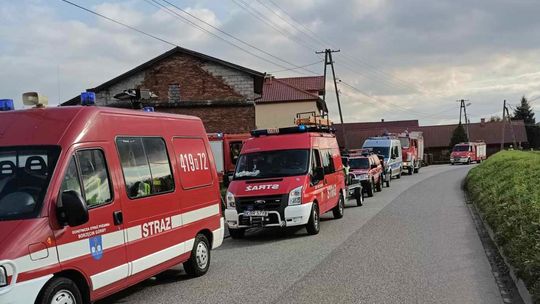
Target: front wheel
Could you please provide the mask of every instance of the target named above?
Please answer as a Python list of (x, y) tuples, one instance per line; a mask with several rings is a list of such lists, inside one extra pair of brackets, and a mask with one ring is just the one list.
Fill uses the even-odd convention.
[(382, 190), (382, 178), (380, 175), (378, 181), (376, 185), (376, 190), (377, 192), (381, 192)]
[(345, 205), (344, 199), (342, 194), (341, 193), (339, 197), (338, 204), (333, 208), (332, 212), (333, 211), (334, 218), (339, 219), (343, 217), (344, 211), (344, 203)]
[(56, 277), (50, 280), (41, 293), (36, 303), (41, 304), (59, 304), (63, 303), (78, 304), (82, 304), (83, 302), (81, 293), (78, 287), (71, 279), (63, 277)]
[(198, 277), (204, 275), (208, 271), (210, 263), (210, 247), (209, 242), (206, 236), (202, 234), (198, 234), (195, 239), (193, 248), (189, 260), (183, 264), (185, 272), (191, 276)]
[(311, 211), (310, 217), (307, 224), (306, 225), (306, 229), (309, 235), (315, 235), (319, 233), (320, 229), (320, 222), (318, 205), (315, 203), (313, 203)]
[(367, 186), (366, 192), (368, 197), (373, 197), (374, 195), (374, 184), (372, 179), (369, 184)]

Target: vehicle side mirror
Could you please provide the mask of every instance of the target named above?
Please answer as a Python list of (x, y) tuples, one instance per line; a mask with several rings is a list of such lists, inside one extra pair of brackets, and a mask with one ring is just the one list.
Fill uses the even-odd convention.
[(60, 220), (62, 225), (66, 224), (72, 227), (78, 226), (88, 222), (89, 218), (88, 210), (86, 204), (80, 194), (76, 191), (70, 190), (71, 191), (66, 191), (61, 194), (61, 207), (58, 208), (58, 217)]

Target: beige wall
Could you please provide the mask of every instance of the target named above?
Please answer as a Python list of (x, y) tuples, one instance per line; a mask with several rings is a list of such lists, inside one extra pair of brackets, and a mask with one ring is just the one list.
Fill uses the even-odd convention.
[(280, 103), (260, 104), (256, 104), (255, 109), (255, 114), (256, 126), (258, 129), (263, 128), (273, 128), (293, 126), (296, 113), (314, 111), (318, 114), (318, 111), (315, 100), (308, 102), (298, 102)]

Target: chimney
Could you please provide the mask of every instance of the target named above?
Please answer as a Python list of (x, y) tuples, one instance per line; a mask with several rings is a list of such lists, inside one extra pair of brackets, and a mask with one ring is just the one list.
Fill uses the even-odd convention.
[(384, 119), (381, 119), (381, 122), (384, 123)]
[(272, 79), (273, 81), (274, 76), (270, 74), (266, 74), (268, 75), (265, 75), (265, 82), (268, 84), (272, 84)]

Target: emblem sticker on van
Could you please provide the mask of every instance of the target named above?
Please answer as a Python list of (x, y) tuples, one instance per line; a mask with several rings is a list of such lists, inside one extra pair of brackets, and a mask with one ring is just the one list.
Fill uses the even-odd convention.
[(102, 236), (100, 235), (95, 237), (89, 238), (89, 243), (90, 251), (92, 256), (95, 260), (99, 260), (102, 258), (103, 254), (102, 240)]
[(279, 189), (279, 185), (277, 184), (268, 184), (264, 185), (253, 185), (255, 186), (250, 185), (246, 187), (245, 191), (249, 191), (264, 190), (277, 190)]

